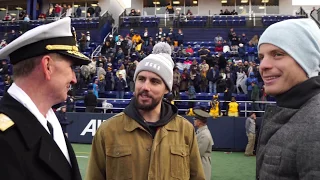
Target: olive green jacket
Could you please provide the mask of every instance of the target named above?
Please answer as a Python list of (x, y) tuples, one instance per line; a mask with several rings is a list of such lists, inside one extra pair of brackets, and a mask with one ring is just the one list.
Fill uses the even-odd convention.
[(93, 140), (92, 149), (85, 180), (123, 179), (142, 180), (163, 180), (178, 179), (185, 180), (189, 179), (200, 180), (204, 180), (205, 178), (200, 157), (194, 128), (190, 122), (178, 115), (166, 125), (158, 129), (153, 140), (151, 134), (135, 121), (125, 114), (120, 113), (101, 124)]

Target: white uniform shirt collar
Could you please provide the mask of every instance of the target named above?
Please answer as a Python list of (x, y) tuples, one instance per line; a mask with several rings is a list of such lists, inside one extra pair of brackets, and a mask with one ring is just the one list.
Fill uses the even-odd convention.
[(68, 161), (71, 166), (70, 159), (64, 136), (62, 130), (61, 126), (53, 110), (50, 108), (45, 117), (42, 115), (34, 103), (28, 95), (19, 87), (14, 83), (13, 83), (7, 92), (16, 100), (19, 102), (29, 110), (38, 120), (42, 126), (46, 129), (49, 134), (50, 132), (47, 126), (47, 121), (49, 121), (53, 127), (54, 135), (54, 140)]

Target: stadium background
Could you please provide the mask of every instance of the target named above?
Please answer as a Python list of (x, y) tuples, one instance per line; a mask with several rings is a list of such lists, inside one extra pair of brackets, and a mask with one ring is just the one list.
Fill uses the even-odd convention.
[[(244, 32), (249, 40), (255, 35), (260, 36), (266, 27), (272, 24), (283, 20), (295, 18), (311, 18), (318, 23), (318, 4), (303, 5), (295, 0), (191, 0), (105, 0), (101, 1), (71, 0), (17, 0), (13, 1), (7, 0), (0, 0), (0, 26), (1, 48), (29, 29), (57, 20), (66, 16), (66, 12), (55, 12), (56, 4), (63, 6), (63, 4), (70, 5), (71, 9), (72, 25), (75, 30), (76, 37), (79, 43), (79, 47), (85, 55), (100, 62), (103, 45), (111, 34), (115, 40), (118, 35), (126, 36), (132, 29), (142, 35), (146, 26), (150, 35), (153, 39), (161, 26), (165, 33), (169, 32), (169, 28), (173, 28), (176, 33), (182, 28), (183, 34), (183, 49), (190, 45), (196, 51), (203, 47), (210, 50), (209, 56), (216, 55), (214, 38), (219, 34), (226, 40), (231, 27), (240, 35)], [(225, 124), (220, 124), (213, 134), (218, 144), (212, 154), (213, 164), (213, 179), (223, 180), (254, 179), (255, 175), (255, 157), (244, 157), (242, 152), (246, 142), (243, 123), (249, 112), (254, 111), (264, 113), (262, 108), (260, 112), (252, 108), (252, 102), (247, 94), (239, 94), (235, 90), (232, 94), (240, 105), (241, 123)], [(106, 91), (99, 94), (99, 102), (96, 109), (96, 113), (118, 113), (127, 105), (133, 93), (128, 86), (122, 100), (118, 100), (116, 91)], [(74, 143), (74, 148), (79, 161), (82, 175), (85, 175), (86, 166), (90, 150), (90, 144), (85, 144), (78, 132), (85, 127), (76, 127), (76, 123), (69, 127), (70, 131), (70, 138)], [(91, 120), (94, 115), (83, 113), (85, 105), (82, 99), (93, 86), (94, 81), (98, 78), (95, 74), (85, 81), (79, 80), (79, 86), (72, 87), (72, 96), (76, 99), (73, 111), (87, 117), (87, 121)], [(9, 78), (12, 73), (12, 67), (8, 58), (2, 62), (0, 72), (0, 93), (2, 96), (13, 81)], [(193, 106), (203, 107), (210, 109), (210, 101), (215, 93), (208, 91), (204, 92), (196, 92)], [(174, 99), (182, 115), (189, 109), (190, 97), (184, 92), (179, 92), (179, 99)], [(173, 55), (175, 62), (182, 62), (195, 59), (200, 64), (203, 59), (198, 52), (193, 55), (180, 57)], [(248, 60), (248, 51), (242, 57), (228, 53), (223, 53), (227, 60), (231, 59), (231, 65), (236, 64), (238, 60)], [(238, 15), (220, 15), (220, 10), (235, 10)], [(242, 132), (240, 140), (240, 148), (236, 148), (237, 138), (234, 133), (237, 129)], [(120, 64), (115, 61), (112, 65), (112, 73), (116, 76)], [(175, 13), (171, 14), (166, 13), (166, 5), (171, 2)], [(211, 128), (217, 128), (217, 123), (223, 121), (223, 117), (212, 121)], [(86, 41), (81, 49), (81, 37), (90, 35), (90, 41)], [(263, 101), (255, 102), (264, 104), (274, 103), (271, 96)], [(130, 53), (128, 59), (132, 62), (140, 59)], [(223, 93), (219, 93), (219, 99), (222, 104), (226, 100)], [(254, 61), (258, 67), (259, 62), (254, 51)], [(224, 141), (234, 145), (219, 146)], [(137, 14), (133, 16), (129, 14), (133, 8)], [(105, 100), (112, 106), (104, 106)], [(192, 16), (187, 16), (188, 10), (192, 12)], [(97, 6), (101, 7), (101, 11), (96, 11)], [(75, 69), (81, 77), (80, 69)], [(224, 133), (231, 137), (226, 139)], [(80, 140), (75, 138), (72, 136), (79, 136)], [(79, 121), (80, 117), (72, 120)], [(52, 7), (52, 14), (48, 13)], [(234, 117), (233, 122), (239, 120)], [(87, 9), (92, 8), (92, 13)], [(25, 18), (27, 13), (29, 18)]]

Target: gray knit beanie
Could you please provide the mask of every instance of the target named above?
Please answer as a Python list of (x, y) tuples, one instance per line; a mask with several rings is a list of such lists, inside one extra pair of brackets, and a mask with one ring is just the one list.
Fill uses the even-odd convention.
[(309, 78), (317, 76), (320, 71), (320, 31), (318, 26), (313, 20), (309, 19), (290, 19), (292, 20), (287, 20), (276, 23), (267, 28), (261, 36), (259, 41), (258, 50), (261, 44), (268, 43), (276, 46), (280, 48), (290, 55), (302, 68), (305, 71)]
[(160, 76), (166, 85), (169, 91), (173, 90), (172, 89), (173, 81), (173, 73), (174, 63), (171, 57), (171, 48), (168, 44), (163, 42), (158, 42), (153, 48), (153, 52), (138, 63), (134, 75), (134, 81), (135, 81), (139, 72), (144, 71), (149, 71), (154, 73)]

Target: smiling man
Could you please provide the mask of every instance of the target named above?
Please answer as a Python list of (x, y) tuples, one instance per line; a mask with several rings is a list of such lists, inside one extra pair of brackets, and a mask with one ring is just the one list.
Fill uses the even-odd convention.
[(163, 43), (159, 43), (154, 46), (153, 53), (142, 60), (138, 65), (134, 74), (135, 88), (134, 96), (129, 105), (125, 108), (124, 112), (114, 116), (101, 124), (93, 140), (92, 149), (87, 171), (86, 180), (122, 179), (190, 179), (203, 180), (205, 179), (194, 129), (191, 123), (177, 114), (178, 110), (175, 106), (168, 102), (163, 100), (163, 95), (172, 90), (174, 64), (170, 56), (171, 52), (169, 44)]
[(312, 19), (296, 19), (283, 21), (272, 25), (262, 34), (259, 43), (260, 72), (265, 84), (265, 92), (270, 95), (276, 97), (277, 106), (268, 106), (262, 123), (258, 144), (257, 161), (257, 179), (264, 180), (270, 179), (295, 180), (320, 179), (320, 157), (319, 153), (320, 145), (320, 77), (317, 76), (320, 71), (320, 29)]
[(10, 62), (13, 66), (13, 72), (14, 82), (0, 101), (0, 169), (1, 179), (12, 180), (25, 180), (29, 179), (38, 180), (55, 180), (59, 179), (68, 180), (80, 180), (81, 178), (76, 158), (71, 145), (65, 137), (54, 111), (50, 108), (54, 105), (66, 100), (69, 87), (77, 82), (75, 74), (72, 68), (73, 65), (80, 65), (87, 64), (91, 61), (78, 51), (75, 40), (71, 32), (71, 18), (64, 18), (64, 19), (48, 24), (40, 26), (28, 31), (5, 47), (0, 50), (0, 59), (10, 56)]

